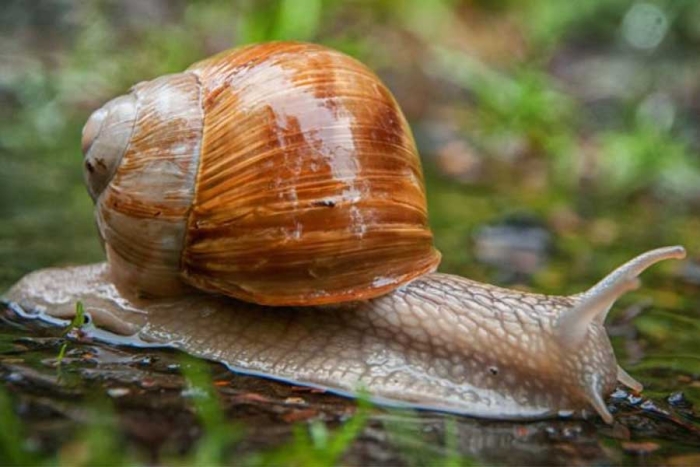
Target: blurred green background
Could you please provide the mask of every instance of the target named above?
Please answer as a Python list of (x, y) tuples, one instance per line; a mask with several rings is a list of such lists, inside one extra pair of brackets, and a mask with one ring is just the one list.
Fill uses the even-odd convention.
[(557, 294), (575, 293), (589, 286), (614, 267), (646, 249), (678, 243), (688, 248), (690, 260), (661, 265), (644, 274), (644, 288), (623, 299), (608, 324), (621, 364), (648, 384), (646, 395), (661, 398), (680, 388), (692, 402), (700, 403), (700, 188), (700, 2), (693, 0), (589, 0), (582, 2), (543, 0), (355, 0), (203, 1), (161, 0), (41, 1), (3, 0), (0, 11), (0, 291), (28, 272), (43, 267), (101, 261), (103, 256), (94, 225), (91, 202), (82, 183), (80, 143), (81, 128), (91, 111), (137, 82), (180, 70), (211, 54), (246, 43), (283, 39), (319, 42), (355, 56), (376, 71), (394, 93), (411, 124), (424, 162), (431, 224), (444, 259), (440, 270), (490, 282)]
[[(3, 35), (0, 68), (0, 288), (5, 288), (26, 272), (46, 266), (97, 261), (103, 257), (93, 226), (91, 205), (81, 181), (80, 129), (90, 112), (139, 81), (182, 70), (195, 61), (226, 48), (257, 41), (295, 39), (320, 42), (352, 54), (376, 70), (392, 89), (412, 124), (426, 168), (431, 216), (438, 246), (446, 253), (442, 269), (482, 279), (523, 282), (547, 291), (568, 292), (578, 279), (588, 280), (640, 250), (661, 244), (684, 243), (692, 252), (700, 250), (700, 219), (692, 214), (700, 207), (700, 72), (700, 3), (691, 0), (655, 1), (591, 0), (586, 2), (426, 0), (378, 1), (294, 0), (280, 1), (181, 1), (145, 0), (84, 2), (63, 0), (31, 1), (3, 1), (0, 26)], [(524, 252), (523, 274), (510, 276), (512, 251)]]
[[(27, 272), (41, 267), (99, 261), (103, 256), (94, 227), (91, 203), (81, 181), (80, 129), (92, 110), (137, 82), (184, 69), (193, 62), (224, 49), (256, 41), (296, 39), (323, 43), (355, 56), (378, 72), (395, 94), (412, 125), (426, 170), (431, 219), (438, 247), (445, 253), (441, 270), (499, 283), (515, 283), (547, 292), (569, 293), (588, 285), (611, 268), (642, 250), (666, 244), (684, 244), (692, 254), (700, 249), (700, 124), (700, 3), (690, 0), (656, 1), (590, 0), (581, 4), (547, 1), (405, 0), (359, 1), (313, 0), (253, 1), (182, 1), (144, 0), (83, 2), (64, 0), (31, 1), (5, 1), (0, 16), (1, 43), (0, 83), (0, 288), (5, 288)], [(700, 265), (690, 262), (656, 268), (647, 277), (658, 277), (661, 289), (677, 276), (687, 285), (700, 284)], [(659, 291), (664, 306), (680, 307), (680, 297)]]

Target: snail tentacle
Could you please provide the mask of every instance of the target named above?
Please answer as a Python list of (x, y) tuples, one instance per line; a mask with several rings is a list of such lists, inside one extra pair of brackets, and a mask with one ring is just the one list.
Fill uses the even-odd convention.
[(583, 341), (588, 332), (589, 326), (595, 319), (602, 323), (616, 300), (627, 292), (639, 286), (639, 280), (637, 276), (652, 265), (666, 259), (683, 259), (686, 253), (684, 248), (680, 246), (672, 246), (649, 251), (638, 256), (619, 267), (587, 291), (578, 296), (579, 300), (576, 305), (562, 313), (558, 320), (558, 335), (562, 342), (570, 348), (577, 348)]
[(594, 378), (590, 387), (588, 388), (587, 395), (589, 402), (606, 424), (612, 424), (614, 420), (613, 416), (607, 408), (599, 387), (599, 382), (597, 378)]
[(622, 368), (618, 365), (617, 372), (618, 370), (617, 378), (619, 382), (631, 389), (635, 392), (641, 392), (643, 389), (643, 385), (631, 376)]

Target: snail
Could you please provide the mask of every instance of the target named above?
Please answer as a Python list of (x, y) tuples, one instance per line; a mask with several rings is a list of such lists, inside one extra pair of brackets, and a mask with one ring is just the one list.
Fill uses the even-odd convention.
[(618, 366), (602, 321), (617, 298), (638, 285), (638, 274), (659, 260), (685, 257), (683, 247), (668, 247), (650, 251), (628, 261), (586, 292), (566, 297), (539, 295), (480, 283), (462, 277), (435, 272), (440, 259), (429, 228), (420, 160), (406, 119), (386, 86), (365, 66), (344, 54), (318, 45), (278, 41), (231, 50), (193, 65), (185, 71), (138, 84), (94, 113), (84, 127), (82, 143), (86, 183), (96, 206), (96, 217), (108, 263), (40, 271), (27, 275), (6, 296), (25, 310), (39, 310), (56, 317), (71, 317), (75, 301), (82, 301), (97, 327), (144, 342), (167, 343), (193, 354), (222, 362), (237, 371), (353, 395), (362, 387), (377, 402), (500, 419), (530, 419), (596, 412), (609, 424), (614, 419), (603, 401), (619, 382), (639, 392), (643, 387)]

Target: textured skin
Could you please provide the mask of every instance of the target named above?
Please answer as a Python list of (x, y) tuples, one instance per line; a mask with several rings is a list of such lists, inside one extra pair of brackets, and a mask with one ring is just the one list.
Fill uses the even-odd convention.
[(576, 302), (577, 298), (554, 297), (511, 291), (444, 274), (430, 274), (416, 280), (389, 295), (343, 308), (267, 308), (220, 297), (203, 295), (137, 303), (126, 300), (109, 281), (106, 264), (41, 271), (28, 275), (9, 292), (7, 297), (29, 310), (41, 309), (55, 316), (71, 316), (77, 299), (82, 301), (98, 326), (123, 334), (137, 334), (143, 339), (164, 342), (199, 356), (220, 361), (237, 370), (351, 394), (363, 386), (379, 402), (410, 405), (492, 418), (536, 418), (589, 408), (590, 389), (604, 396), (616, 386), (616, 362), (602, 324), (593, 323), (583, 345), (575, 352), (564, 352), (554, 332), (557, 316)]

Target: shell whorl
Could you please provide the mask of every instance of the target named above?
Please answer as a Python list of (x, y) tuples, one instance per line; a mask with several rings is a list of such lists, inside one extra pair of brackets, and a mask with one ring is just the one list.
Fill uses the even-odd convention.
[(203, 119), (202, 115), (200, 85), (195, 75), (185, 72), (161, 77), (135, 85), (127, 96), (115, 99), (129, 99), (135, 104), (133, 130), (109, 183), (96, 199), (96, 215), (98, 228), (103, 239), (114, 281), (126, 292), (133, 294), (161, 296), (179, 292), (184, 288), (180, 273), (180, 262), (187, 225), (187, 216), (193, 200), (196, 174), (198, 170)]
[(95, 201), (109, 184), (119, 165), (129, 143), (136, 120), (137, 109), (136, 100), (133, 94), (128, 94), (111, 100), (92, 114), (83, 128), (81, 145), (84, 156), (84, 178), (91, 198)]

